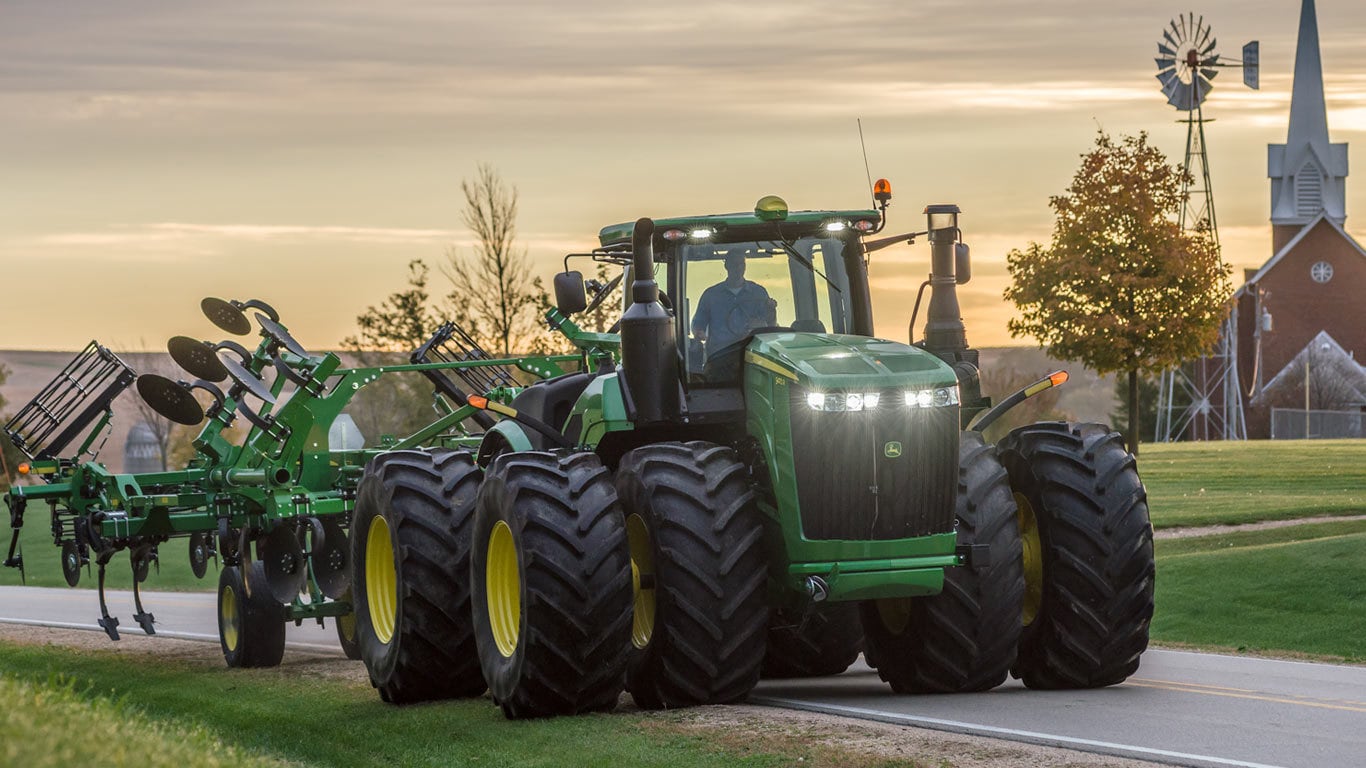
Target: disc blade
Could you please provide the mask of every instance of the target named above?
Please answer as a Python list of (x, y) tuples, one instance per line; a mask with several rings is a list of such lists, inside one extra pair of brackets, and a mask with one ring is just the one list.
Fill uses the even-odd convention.
[(350, 571), (348, 564), (350, 547), (345, 533), (338, 522), (330, 517), (322, 518), (323, 535), (322, 547), (317, 546), (318, 542), (315, 537), (312, 549), (311, 561), (314, 577), (322, 593), (330, 599), (341, 600), (350, 589)]
[(228, 301), (212, 297), (202, 299), (201, 308), (206, 317), (216, 326), (222, 330), (235, 335), (247, 335), (252, 329), (249, 321), (241, 310)]
[(202, 579), (206, 575), (209, 556), (209, 538), (205, 532), (198, 531), (191, 534), (188, 545), (189, 553), (189, 560), (192, 572), (197, 578)]
[(219, 358), (228, 373), (235, 383), (239, 384), (251, 394), (266, 403), (272, 404), (276, 402), (274, 397), (264, 382), (234, 358)]
[(262, 329), (269, 337), (273, 338), (293, 354), (300, 357), (309, 357), (308, 353), (288, 332), (283, 326), (263, 314), (256, 313), (255, 317)]
[(136, 387), (142, 399), (160, 415), (174, 422), (188, 426), (195, 426), (203, 420), (205, 415), (202, 407), (186, 387), (167, 378), (154, 374), (143, 374), (138, 377)]
[(184, 370), (197, 378), (213, 382), (222, 382), (229, 376), (214, 351), (207, 343), (185, 336), (174, 336), (168, 342), (168, 350), (173, 360)]
[(304, 556), (292, 526), (280, 525), (258, 543), (258, 555), (264, 567), (267, 590), (276, 601), (286, 605), (291, 602), (304, 586), (307, 574)]

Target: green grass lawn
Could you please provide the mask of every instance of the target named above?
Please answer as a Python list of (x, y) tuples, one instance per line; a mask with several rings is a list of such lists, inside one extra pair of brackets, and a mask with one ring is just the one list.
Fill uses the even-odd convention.
[[(271, 670), (234, 670), (174, 655), (161, 658), (45, 646), (0, 643), (0, 695), (7, 696), (0, 710), (0, 733), (21, 734), (19, 754), (36, 754), (67, 741), (84, 741), (82, 756), (103, 745), (115, 750), (101, 758), (35, 765), (200, 766), (233, 762), (216, 758), (248, 755), (257, 765), (352, 766), (657, 766), (661, 768), (807, 766), (952, 765), (939, 756), (918, 761), (908, 754), (893, 761), (810, 743), (799, 730), (747, 740), (731, 738), (725, 732), (691, 730), (682, 726), (696, 710), (649, 714), (625, 713), (510, 722), (486, 698), (397, 707), (381, 703), (368, 683), (336, 675), (356, 663), (337, 660), (290, 664)], [(113, 715), (126, 720), (126, 737), (107, 732), (105, 723)], [(143, 751), (157, 752), (164, 745), (174, 761), (145, 762)], [(0, 738), (0, 765), (34, 765), (6, 759), (9, 737)], [(60, 705), (34, 714), (34, 702), (54, 700)], [(170, 751), (181, 741), (196, 754)], [(148, 734), (147, 723), (156, 723), (159, 730)]]
[(1366, 440), (1265, 441), (1143, 444), (1137, 466), (1148, 491), (1150, 513), (1155, 527), (1198, 526), (1317, 516), (1366, 514)]
[(1156, 542), (1156, 608), (1151, 637), (1156, 641), (1244, 651), (1293, 652), (1340, 657), (1352, 662), (1366, 662), (1366, 521), (1339, 521)]

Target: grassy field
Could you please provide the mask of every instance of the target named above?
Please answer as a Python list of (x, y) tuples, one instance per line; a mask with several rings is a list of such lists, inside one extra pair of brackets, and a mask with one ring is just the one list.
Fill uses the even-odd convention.
[[(160, 658), (0, 642), (0, 696), (17, 690), (0, 709), (0, 733), (24, 733), (23, 740), (0, 739), (0, 758), (12, 747), (34, 755), (68, 741), (87, 742), (72, 749), (124, 744), (117, 753), (85, 761), (40, 762), (35, 765), (214, 765), (213, 757), (248, 756), (256, 765), (355, 766), (658, 766), (662, 768), (806, 766), (951, 766), (942, 756), (918, 759), (906, 753), (893, 760), (843, 751), (777, 728), (749, 740), (683, 727), (702, 710), (646, 714), (630, 713), (509, 722), (486, 698), (400, 707), (383, 704), (365, 681), (337, 675), (355, 663), (338, 660), (292, 664), (272, 670), (227, 670), (218, 665), (178, 657)], [(106, 734), (104, 724), (110, 715), (126, 719), (129, 737)], [(143, 749), (154, 753), (164, 747), (182, 759), (172, 762), (145, 762)], [(190, 760), (170, 749), (181, 743), (197, 752)], [(158, 730), (135, 739), (146, 723), (156, 723)], [(42, 701), (57, 703), (38, 713), (28, 711)], [(2, 758), (0, 765), (34, 765)]]
[(1315, 440), (1182, 443), (1142, 445), (1138, 468), (1148, 491), (1151, 517), (1156, 528), (1240, 523), (1314, 516), (1366, 514), (1366, 440), (1319, 441)]
[(1366, 521), (1339, 521), (1192, 538), (1157, 540), (1156, 610), (1151, 633), (1155, 641), (1240, 651), (1293, 652), (1335, 657), (1358, 663), (1366, 662), (1366, 530)]

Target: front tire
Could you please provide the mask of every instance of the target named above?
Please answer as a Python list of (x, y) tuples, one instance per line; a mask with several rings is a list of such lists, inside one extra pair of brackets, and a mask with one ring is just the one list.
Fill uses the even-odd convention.
[(637, 623), (627, 685), (639, 707), (652, 709), (735, 702), (746, 697), (758, 681), (764, 656), (768, 615), (765, 591), (767, 575), (762, 542), (761, 520), (745, 468), (730, 449), (703, 442), (657, 444), (632, 450), (623, 457), (616, 477), (631, 536), (633, 569), (638, 573), (637, 617), (643, 598), (648, 598), (652, 619), (648, 628)]
[(1006, 474), (994, 451), (977, 432), (966, 432), (961, 436), (958, 498), (956, 510), (959, 545), (987, 545), (987, 563), (946, 568), (943, 591), (930, 597), (867, 601), (861, 606), (869, 663), (875, 665), (881, 678), (899, 693), (943, 693), (987, 691), (1003, 682), (1016, 654), (1024, 588), (1017, 516)]
[(469, 576), (470, 524), (482, 474), (467, 451), (429, 452), (405, 450), (382, 454), (369, 463), (360, 482), (351, 530), (354, 608), (359, 649), (372, 681), (384, 701), (398, 704), (448, 698), (477, 696), (486, 690), (477, 662), (470, 608)]
[[(282, 606), (263, 588), (258, 588), (249, 595), (240, 566), (227, 566), (220, 571), (218, 598), (218, 610), (220, 643), (227, 666), (232, 668), (271, 667), (279, 665), (283, 657), (286, 630)], [(264, 566), (257, 560), (249, 564), (248, 578), (253, 584), (264, 585), (266, 581)]]
[(509, 719), (573, 714), (614, 709), (623, 689), (632, 618), (632, 586), (629, 551), (622, 517), (609, 474), (595, 454), (505, 453), (492, 462), (480, 496), (474, 526), (475, 546), (470, 565), (478, 657), (492, 695)]
[(1013, 673), (1029, 687), (1047, 689), (1103, 687), (1121, 682), (1138, 669), (1140, 655), (1147, 647), (1153, 610), (1154, 574), (1152, 535), (1145, 490), (1139, 478), (1134, 457), (1124, 448), (1120, 435), (1099, 424), (1037, 423), (1012, 431), (999, 445), (1020, 510), (1021, 527), (1024, 532), (1029, 591), (1023, 615), (1026, 623)]

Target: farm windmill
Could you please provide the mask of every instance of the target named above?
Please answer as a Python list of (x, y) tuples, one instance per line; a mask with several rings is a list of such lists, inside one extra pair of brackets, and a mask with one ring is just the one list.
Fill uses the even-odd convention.
[[(1170, 105), (1185, 113), (1187, 136), (1184, 166), (1187, 171), (1180, 225), (1183, 230), (1205, 230), (1218, 246), (1218, 231), (1204, 125), (1212, 120), (1203, 117), (1203, 103), (1213, 88), (1213, 80), (1223, 68), (1242, 68), (1244, 85), (1255, 90), (1259, 87), (1259, 43), (1253, 40), (1242, 47), (1242, 61), (1225, 59), (1216, 50), (1218, 41), (1202, 17), (1191, 13), (1170, 20), (1157, 44), (1157, 77)], [(1156, 440), (1162, 442), (1184, 439), (1244, 439), (1246, 435), (1236, 362), (1236, 331), (1227, 320), (1212, 355), (1164, 372), (1159, 389)]]

